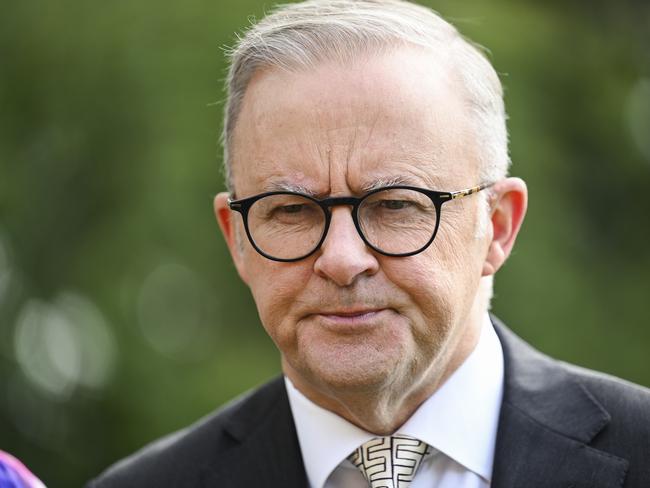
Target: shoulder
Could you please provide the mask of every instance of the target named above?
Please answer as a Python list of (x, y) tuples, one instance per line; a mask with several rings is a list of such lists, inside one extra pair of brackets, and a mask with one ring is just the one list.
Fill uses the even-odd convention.
[(605, 426), (592, 440), (591, 447), (628, 461), (629, 465), (625, 486), (647, 486), (650, 479), (650, 465), (647, 461), (650, 457), (650, 390), (616, 377), (572, 365), (562, 364), (602, 409), (606, 414), (608, 421)]
[(619, 436), (624, 437), (628, 434), (632, 438), (646, 439), (647, 453), (650, 453), (650, 389), (610, 375), (565, 363), (560, 363), (585, 389), (610, 415), (610, 427), (617, 430)]
[(650, 391), (646, 388), (609, 375), (559, 361), (539, 352), (520, 339), (497, 320), (492, 318), (503, 348), (505, 371), (500, 430), (501, 442), (509, 456), (517, 456), (523, 445), (529, 447), (528, 456), (538, 448), (542, 439), (546, 439), (548, 455), (563, 453), (562, 462), (566, 462), (567, 453), (573, 452), (572, 466), (582, 458), (585, 463), (591, 452), (600, 463), (609, 460), (627, 472), (626, 486), (647, 486), (650, 479), (650, 465), (647, 461), (650, 454)]
[[(645, 405), (646, 408), (650, 402), (650, 389), (645, 387), (611, 375), (571, 364), (560, 362), (564, 367), (592, 390), (597, 391), (604, 401), (606, 401), (616, 407), (628, 407), (633, 408), (639, 404)], [(646, 409), (644, 413), (650, 418), (650, 410)]]
[(254, 428), (255, 419), (263, 419), (265, 411), (276, 407), (286, 395), (282, 379), (278, 378), (237, 398), (189, 427), (166, 436), (153, 442), (126, 458), (116, 463), (95, 479), (88, 483), (87, 488), (133, 487), (148, 486), (200, 486), (201, 469), (235, 446), (243, 430)]
[[(495, 318), (491, 317), (496, 329), (503, 349), (506, 366), (506, 391), (517, 393), (517, 402), (527, 401), (526, 407), (532, 410), (540, 410), (538, 402), (542, 399), (553, 399), (551, 403), (562, 406), (562, 410), (576, 408), (580, 405), (591, 407), (595, 405), (611, 419), (632, 424), (642, 424), (641, 428), (650, 429), (650, 389), (610, 375), (554, 359), (538, 351), (518, 337)], [(580, 396), (590, 400), (586, 402), (578, 402)]]

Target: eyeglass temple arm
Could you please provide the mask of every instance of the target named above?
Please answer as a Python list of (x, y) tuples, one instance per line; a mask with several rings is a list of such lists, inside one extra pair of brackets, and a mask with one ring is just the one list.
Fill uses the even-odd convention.
[(450, 194), (452, 200), (464, 197), (478, 192), (495, 184), (493, 183), (486, 183), (473, 187), (463, 190), (452, 192)]
[(233, 210), (239, 211), (242, 207), (241, 203), (240, 202), (236, 202), (236, 200), (234, 197), (230, 197), (227, 199), (227, 203), (230, 209)]

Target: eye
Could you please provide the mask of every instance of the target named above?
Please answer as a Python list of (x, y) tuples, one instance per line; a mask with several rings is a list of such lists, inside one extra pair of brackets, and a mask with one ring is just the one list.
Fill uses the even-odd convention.
[(298, 201), (294, 198), (290, 200), (279, 201), (268, 209), (266, 213), (266, 218), (272, 220), (279, 222), (289, 223), (304, 222), (320, 219), (322, 212), (318, 206), (312, 202), (303, 199)]
[(302, 204), (292, 204), (290, 205), (285, 205), (277, 208), (276, 211), (289, 214), (295, 214), (300, 212), (304, 210), (306, 205)]
[(380, 203), (381, 207), (391, 210), (402, 210), (407, 208), (413, 205), (413, 202), (408, 201), (404, 200), (382, 200)]

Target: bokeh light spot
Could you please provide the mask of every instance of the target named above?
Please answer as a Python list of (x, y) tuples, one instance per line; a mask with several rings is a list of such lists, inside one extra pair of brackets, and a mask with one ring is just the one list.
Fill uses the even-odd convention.
[(184, 361), (203, 359), (213, 348), (215, 344), (214, 300), (206, 287), (192, 270), (179, 264), (162, 264), (147, 276), (140, 291), (137, 308), (139, 325), (143, 335), (152, 348), (170, 358)]
[(114, 340), (99, 310), (85, 298), (69, 292), (63, 292), (52, 304), (38, 300), (30, 300), (25, 303), (17, 319), (14, 340), (16, 358), (23, 372), (33, 385), (43, 391), (61, 399), (66, 399), (80, 386), (95, 388), (102, 388), (109, 379), (114, 367), (116, 349)]
[(650, 161), (650, 78), (641, 78), (633, 87), (628, 95), (626, 103), (625, 116), (631, 134), (638, 148), (648, 161)]
[(80, 384), (88, 388), (99, 389), (105, 386), (109, 381), (113, 373), (117, 354), (117, 349), (114, 337), (104, 317), (100, 311), (92, 302), (77, 294), (69, 292), (65, 292), (60, 295), (55, 303), (58, 309), (62, 311), (75, 327), (77, 343), (81, 352), (81, 369), (78, 379)]

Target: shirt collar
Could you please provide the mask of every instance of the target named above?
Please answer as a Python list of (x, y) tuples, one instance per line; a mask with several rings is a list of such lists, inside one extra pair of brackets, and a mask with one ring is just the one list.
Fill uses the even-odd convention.
[[(479, 340), (475, 348), (461, 365), (435, 393), (425, 401), (397, 432), (415, 437), (423, 441), (489, 482), (491, 477), (497, 428), (503, 389), (503, 355), (500, 342), (486, 313)], [(307, 475), (312, 487), (321, 488), (332, 471), (361, 444), (376, 436), (357, 427), (341, 417), (317, 405), (308, 399), (295, 388), (289, 379), (284, 377)]]
[(319, 406), (309, 400), (296, 389), (285, 375), (285, 379), (290, 404), (293, 415), (305, 468), (311, 487), (316, 488), (321, 488), (332, 471), (350, 454), (360, 445), (374, 436), (359, 428), (334, 413)]

